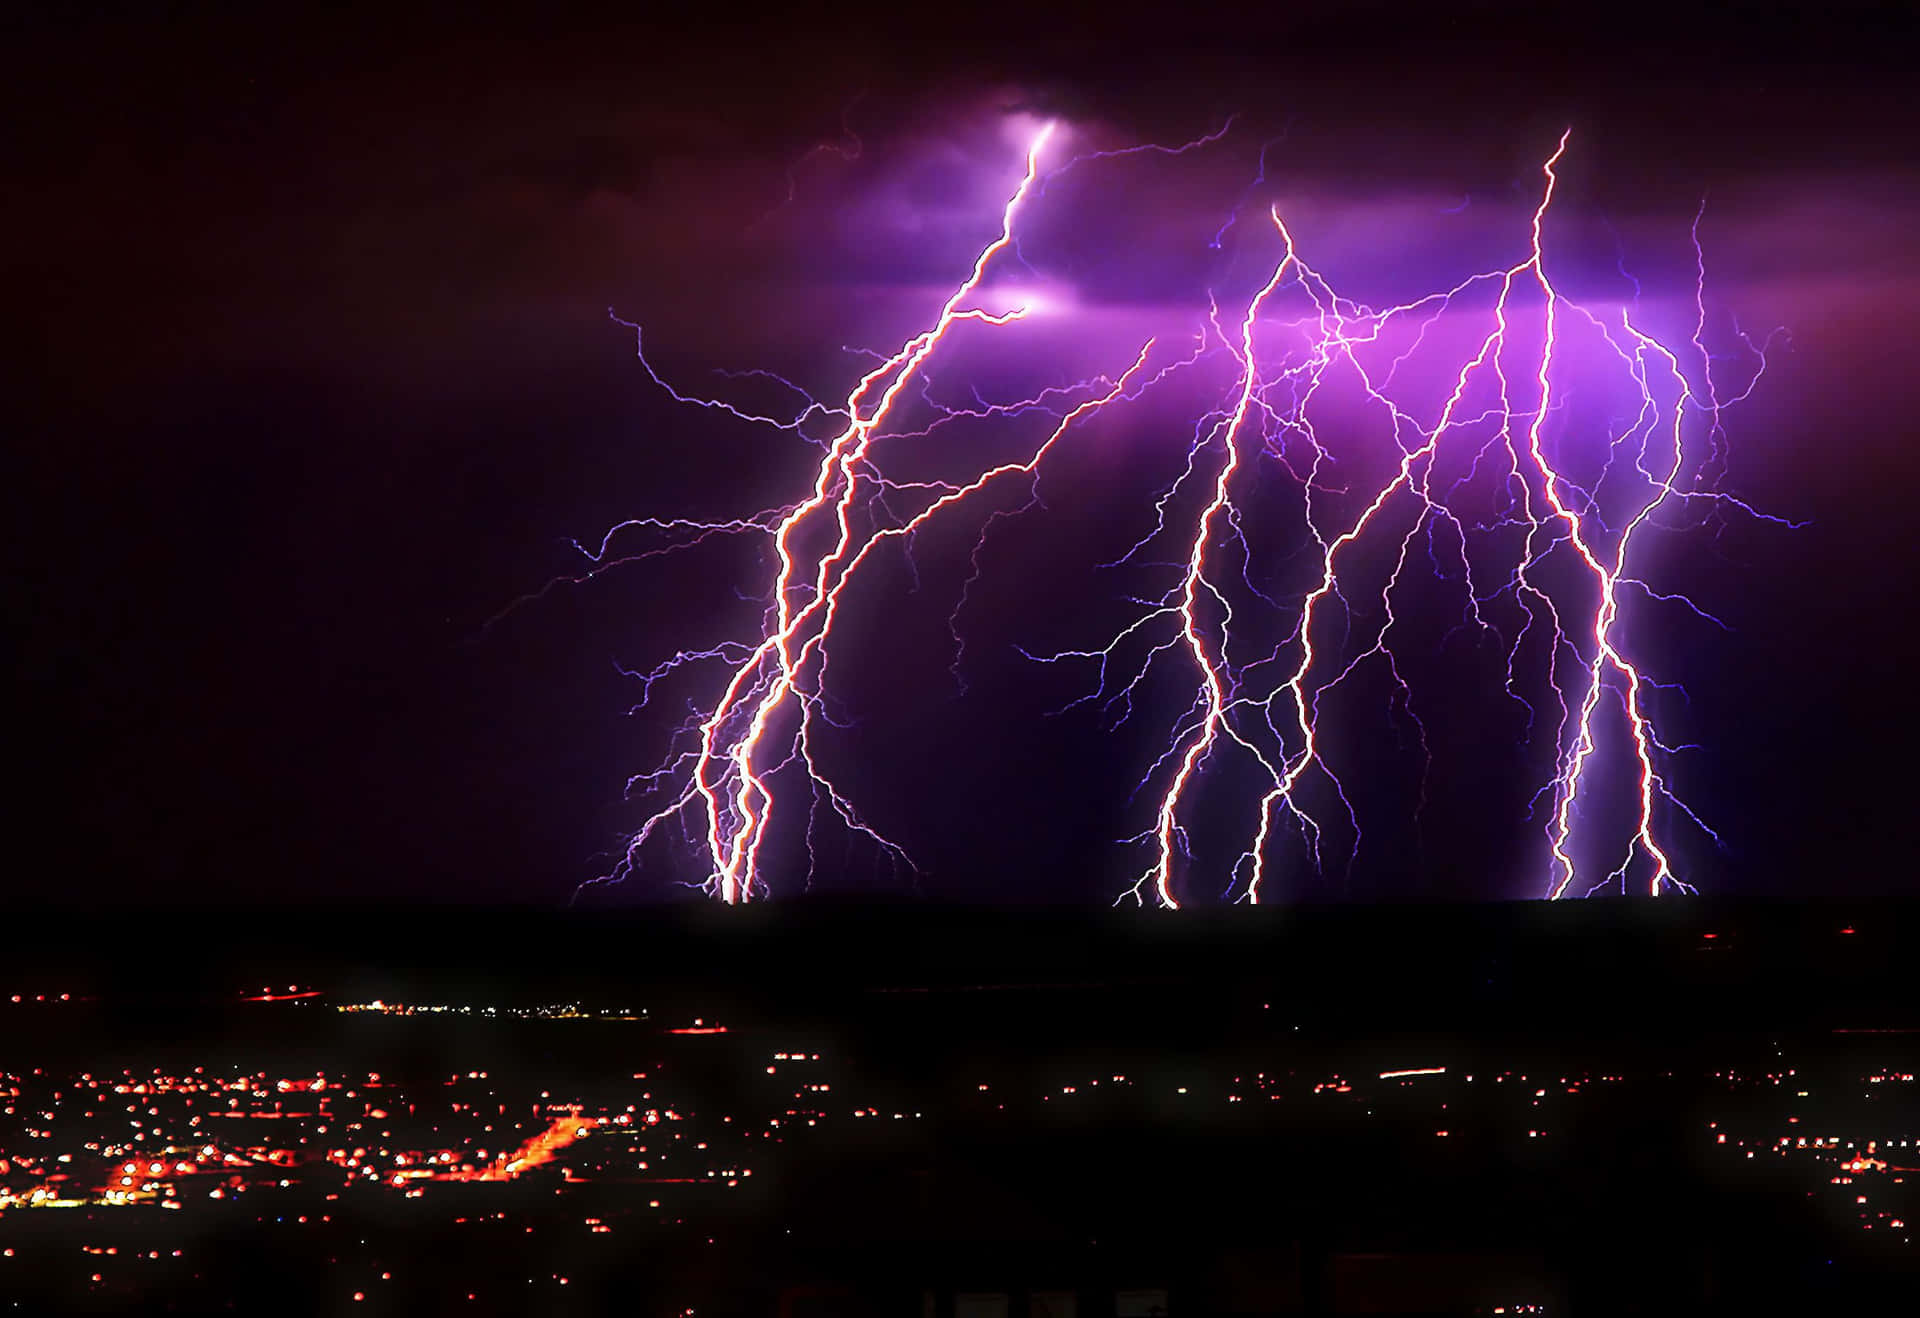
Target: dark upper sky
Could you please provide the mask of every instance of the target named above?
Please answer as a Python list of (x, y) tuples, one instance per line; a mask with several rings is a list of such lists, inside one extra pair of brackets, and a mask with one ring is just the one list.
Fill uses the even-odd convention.
[[(1502, 198), (1571, 122), (1585, 208), (1635, 232), (1681, 232), (1703, 192), (1717, 296), (1746, 322), (1791, 325), (1794, 345), (1734, 429), (1736, 488), (1807, 528), (1731, 532), (1697, 582), (1736, 631), (1704, 640), (1693, 790), (1729, 837), (1704, 871), (1717, 891), (1912, 892), (1902, 749), (1919, 733), (1906, 685), (1920, 563), (1911, 547), (1916, 266), (1908, 32), (1880, 6), (1590, 8), (1548, 20), (1536, 5), (1325, 5), (1308, 17), (1130, 4), (1038, 16), (1019, 6), (841, 7), (824, 28), (730, 10), (564, 26), (549, 13), (332, 12), (177, 5), (166, 14), (34, 21), (10, 29), (7, 281), (20, 331), (12, 368), (16, 791), (26, 864), (10, 870), (19, 898), (306, 900), (388, 896), (561, 900), (634, 819), (619, 786), (657, 753), (617, 672), (682, 645), (724, 579), (651, 575), (555, 594), (483, 631), (499, 607), (573, 564), (564, 542), (644, 511), (753, 509), (792, 488), (793, 446), (752, 449), (695, 427), (647, 382), (607, 307), (646, 321), (664, 364), (692, 379), (711, 366), (821, 368), (819, 352), (952, 270), (942, 216), (996, 203), (915, 191), (928, 153), (984, 151), (997, 107), (1024, 102), (1121, 140), (1184, 140), (1244, 111), (1197, 206), (1225, 212), (1265, 136), (1288, 129), (1271, 170), (1304, 198)], [(931, 892), (989, 898), (1106, 896), (1128, 866), (1105, 844), (1126, 829), (1111, 801), (1068, 793), (1043, 809), (999, 785), (995, 758), (1117, 755), (1092, 728), (1043, 739), (1012, 718), (899, 807), (941, 816), (919, 849)], [(1496, 896), (1464, 851), (1440, 866), (1387, 865), (1337, 896)], [(811, 148), (841, 139), (843, 115), (863, 144), (860, 161)]]

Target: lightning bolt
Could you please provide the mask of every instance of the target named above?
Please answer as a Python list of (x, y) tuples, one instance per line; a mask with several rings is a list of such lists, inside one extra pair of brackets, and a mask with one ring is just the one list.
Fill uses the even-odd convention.
[[(1197, 415), (1180, 474), (1152, 500), (1153, 523), (1111, 567), (1175, 574), (1106, 644), (1028, 657), (1095, 665), (1091, 699), (1123, 723), (1154, 668), (1182, 661), (1192, 695), (1139, 780), (1155, 796), (1150, 825), (1134, 838), (1151, 858), (1119, 898), (1176, 909), (1200, 892), (1190, 842), (1195, 797), (1227, 761), (1249, 765), (1260, 794), (1246, 845), (1224, 875), (1225, 896), (1257, 904), (1273, 878), (1281, 839), (1296, 834), (1315, 871), (1337, 817), (1351, 834), (1349, 869), (1364, 834), (1322, 726), (1327, 697), (1369, 671), (1383, 674), (1396, 726), (1415, 730), (1426, 777), (1435, 763), (1399, 636), (1418, 557), (1462, 598), (1455, 628), (1496, 643), (1506, 659), (1498, 680), (1525, 720), (1524, 744), (1551, 739), (1543, 889), (1554, 898), (1638, 882), (1648, 894), (1687, 890), (1663, 831), (1665, 806), (1719, 840), (1672, 791), (1653, 717), (1660, 687), (1629, 654), (1626, 618), (1671, 603), (1711, 614), (1644, 581), (1639, 548), (1649, 529), (1677, 527), (1694, 505), (1760, 514), (1716, 487), (1725, 466), (1723, 413), (1753, 392), (1771, 345), (1740, 336), (1753, 359), (1751, 378), (1735, 392), (1713, 378), (1699, 215), (1694, 218), (1695, 321), (1684, 349), (1670, 348), (1640, 321), (1639, 298), (1613, 309), (1576, 305), (1550, 278), (1545, 235), (1570, 132), (1548, 156), (1519, 261), (1409, 301), (1376, 309), (1343, 296), (1304, 256), (1278, 206), (1266, 208), (1279, 256), (1230, 323), (1216, 291), (1185, 355), (1160, 352), (1165, 336), (1148, 337), (1119, 371), (1007, 403), (936, 404), (927, 365), (966, 326), (990, 335), (1031, 317), (1031, 302), (990, 312), (980, 296), (995, 264), (1024, 265), (1016, 222), (1067, 169), (1149, 153), (1176, 157), (1226, 138), (1234, 120), (1185, 145), (1087, 152), (1045, 172), (1054, 124), (1037, 132), (993, 236), (925, 328), (873, 362), (838, 404), (827, 407), (779, 376), (796, 400), (791, 413), (770, 414), (679, 391), (653, 370), (634, 324), (636, 353), (652, 379), (678, 401), (800, 436), (821, 450), (809, 492), (795, 503), (730, 520), (633, 519), (606, 534), (572, 581), (724, 536), (760, 539), (774, 567), (759, 635), (677, 652), (636, 677), (644, 704), (657, 683), (693, 664), (723, 668), (717, 696), (683, 724), (668, 759), (628, 787), (664, 796), (599, 883), (627, 878), (650, 839), (675, 822), (706, 860), (700, 887), (731, 905), (769, 893), (769, 829), (794, 777), (806, 786), (808, 854), (819, 805), (885, 854), (906, 864), (906, 852), (862, 815), (819, 756), (831, 643), (850, 585), (887, 545), (910, 551), (916, 533), (1008, 484), (1027, 488), (1027, 504), (987, 515), (951, 623), (959, 675), (959, 612), (982, 573), (981, 546), (995, 521), (1037, 506), (1042, 461), (1105, 409), (1137, 399), (1176, 374), (1230, 361), (1231, 380)], [(953, 480), (894, 480), (884, 473), (876, 447), (934, 438), (948, 424), (1039, 412), (1058, 420), (1030, 454)], [(1259, 570), (1248, 528), (1273, 518), (1252, 500), (1269, 470), (1282, 470), (1299, 488), (1303, 554), (1316, 565), (1292, 600), (1274, 572)], [(1623, 731), (1634, 814), (1620, 858), (1595, 879), (1580, 810), (1611, 766), (1608, 727)], [(1383, 422), (1394, 455), (1373, 485), (1331, 435), (1342, 389)], [(1631, 402), (1595, 446), (1574, 405), (1582, 393), (1624, 388)], [(1354, 560), (1384, 546), (1385, 580), (1367, 589)], [(899, 424), (907, 405), (931, 407), (936, 419), (918, 431)], [(1420, 372), (1447, 382), (1441, 398), (1421, 399)], [(1273, 140), (1261, 148), (1258, 185), (1265, 185)], [(1234, 229), (1238, 206), (1209, 246)], [(1259, 640), (1277, 616), (1282, 635)]]
[[(824, 769), (813, 748), (822, 706), (829, 642), (847, 587), (882, 544), (909, 540), (933, 518), (989, 486), (1017, 476), (1036, 477), (1039, 462), (1070, 428), (1114, 400), (1163, 379), (1173, 365), (1142, 381), (1155, 341), (1149, 340), (1117, 379), (1082, 383), (1076, 391), (1099, 390), (1070, 408), (1028, 461), (993, 466), (964, 484), (899, 483), (882, 476), (872, 449), (886, 431), (898, 405), (956, 326), (966, 322), (997, 329), (1027, 318), (1027, 305), (996, 314), (969, 304), (996, 257), (1013, 245), (1015, 217), (1043, 178), (1040, 164), (1054, 128), (1050, 123), (1030, 143), (1024, 176), (1003, 209), (999, 234), (977, 253), (971, 271), (941, 307), (933, 323), (861, 376), (841, 407), (829, 409), (809, 400), (790, 420), (747, 413), (721, 402), (672, 393), (682, 402), (724, 410), (745, 420), (796, 430), (812, 415), (844, 417), (839, 433), (824, 443), (810, 495), (795, 505), (732, 521), (712, 523), (661, 521), (623, 524), (673, 532), (677, 549), (718, 534), (766, 535), (778, 564), (763, 636), (757, 643), (733, 642), (676, 656), (639, 676), (647, 687), (685, 664), (719, 660), (733, 669), (716, 704), (690, 727), (694, 746), (636, 782), (651, 787), (677, 779), (681, 784), (673, 799), (646, 820), (631, 840), (620, 866), (598, 883), (624, 878), (637, 861), (637, 853), (661, 825), (693, 809), (704, 822), (702, 841), (712, 870), (702, 886), (730, 905), (766, 893), (763, 853), (776, 803), (775, 775), (796, 764), (812, 787), (848, 827), (902, 861), (906, 853), (866, 822)], [(889, 526), (867, 526), (861, 510), (901, 494), (933, 496), (918, 512)], [(1052, 389), (1036, 398), (969, 409), (945, 409), (941, 420), (1010, 414), (1053, 406)], [(811, 556), (800, 546), (807, 533), (824, 524), (832, 546)], [(607, 540), (593, 556), (597, 570), (641, 555), (614, 558)]]
[[(1655, 760), (1664, 753), (1649, 710), (1654, 685), (1628, 656), (1620, 635), (1624, 587), (1638, 587), (1651, 601), (1677, 601), (1716, 622), (1682, 596), (1658, 594), (1629, 572), (1636, 539), (1674, 502), (1697, 498), (1754, 511), (1714, 489), (1704, 473), (1683, 493), (1689, 428), (1706, 432), (1708, 465), (1722, 461), (1722, 410), (1705, 351), (1704, 267), (1696, 286), (1698, 389), (1677, 353), (1635, 324), (1628, 309), (1606, 318), (1564, 298), (1548, 275), (1543, 234), (1570, 134), (1564, 134), (1546, 163), (1525, 260), (1416, 301), (1376, 310), (1348, 301), (1302, 257), (1278, 209), (1269, 214), (1283, 252), (1231, 338), (1220, 324), (1217, 300), (1209, 323), (1241, 364), (1236, 398), (1200, 423), (1184, 474), (1157, 501), (1158, 521), (1128, 559), (1168, 529), (1167, 507), (1210, 450), (1220, 452), (1211, 490), (1187, 541), (1181, 584), (1103, 648), (1036, 656), (1047, 661), (1084, 657), (1099, 662), (1098, 694), (1130, 713), (1132, 696), (1160, 656), (1184, 650), (1196, 675), (1196, 696), (1142, 783), (1169, 769), (1146, 841), (1154, 861), (1121, 897), (1175, 909), (1189, 840), (1183, 814), (1208, 762), (1229, 745), (1245, 753), (1266, 783), (1250, 843), (1231, 867), (1229, 890), (1251, 904), (1260, 901), (1278, 823), (1289, 818), (1299, 827), (1317, 868), (1324, 826), (1300, 794), (1305, 777), (1319, 771), (1360, 839), (1359, 822), (1323, 747), (1318, 723), (1322, 698), (1372, 660), (1384, 668), (1431, 764), (1424, 731), (1389, 640), (1411, 556), (1424, 530), (1432, 557), (1436, 525), (1450, 531), (1467, 591), (1466, 625), (1492, 633), (1485, 610), (1503, 595), (1519, 604), (1523, 622), (1507, 648), (1506, 689), (1534, 720), (1515, 665), (1529, 630), (1545, 631), (1551, 689), (1560, 711), (1548, 841), (1550, 898), (1626, 882), (1636, 857), (1645, 858), (1647, 893), (1688, 889), (1656, 831), (1658, 806), (1669, 802), (1717, 842), (1718, 837), (1672, 793)], [(1247, 555), (1235, 490), (1245, 479), (1250, 449), (1274, 453), (1302, 483), (1306, 520), (1321, 568), (1281, 649), (1241, 666), (1229, 662), (1235, 616), (1221, 554), (1230, 543)], [(1640, 404), (1632, 425), (1611, 440), (1603, 481), (1625, 447), (1645, 487), (1616, 530), (1607, 529), (1593, 491), (1581, 490), (1562, 469), (1548, 437), (1570, 319), (1595, 335), (1633, 385)], [(1401, 450), (1398, 463), (1344, 527), (1328, 527), (1330, 486), (1334, 457), (1319, 440), (1310, 405), (1336, 365), (1348, 368), (1368, 402), (1383, 409)], [(1603, 880), (1584, 884), (1572, 848), (1579, 800), (1589, 785), (1606, 693), (1615, 692), (1631, 746), (1636, 810), (1627, 853)], [(1490, 326), (1463, 358), (1436, 418), (1427, 426), (1394, 398), (1394, 376), (1472, 288), (1497, 286)], [(1357, 612), (1341, 563), (1409, 501), (1414, 505), (1375, 611), (1383, 623), (1331, 677), (1322, 676), (1339, 638), (1325, 636), (1336, 619), (1349, 630)], [(1493, 450), (1505, 458), (1500, 485), (1510, 504), (1488, 528), (1469, 527), (1446, 501), (1475, 478)], [(1476, 589), (1469, 530), (1522, 530), (1521, 552), (1499, 588), (1485, 596)], [(1583, 624), (1568, 622), (1580, 606), (1541, 580), (1549, 558), (1570, 553), (1585, 572), (1594, 600)], [(1492, 423), (1496, 432), (1472, 454), (1470, 470), (1437, 495), (1431, 479), (1450, 441)], [(1539, 294), (1539, 350), (1530, 367), (1517, 366), (1518, 294), (1528, 284)], [(1108, 684), (1122, 644), (1171, 622), (1172, 640), (1156, 642), (1116, 691)], [(1303, 336), (1293, 357), (1264, 365), (1256, 338), (1263, 325)], [(1293, 657), (1286, 679), (1260, 693), (1249, 682), (1253, 668), (1277, 663), (1289, 648)], [(1377, 361), (1387, 330), (1410, 320), (1419, 325), (1411, 347)], [(1278, 322), (1268, 310), (1289, 287), (1307, 297), (1307, 316)], [(1477, 412), (1465, 407), (1471, 389), (1489, 375), (1498, 401)], [(1304, 475), (1286, 456), (1289, 434), (1308, 447)], [(1766, 363), (1762, 348), (1742, 397), (1750, 393)], [(1657, 453), (1648, 446), (1662, 417), (1665, 440)], [(1531, 399), (1515, 399), (1520, 378), (1531, 378)]]

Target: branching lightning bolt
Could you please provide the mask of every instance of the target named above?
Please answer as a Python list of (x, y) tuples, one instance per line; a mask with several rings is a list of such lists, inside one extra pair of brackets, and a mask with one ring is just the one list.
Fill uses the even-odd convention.
[[(629, 785), (666, 798), (635, 832), (606, 883), (634, 872), (644, 845), (675, 821), (705, 858), (704, 889), (729, 904), (770, 893), (768, 832), (790, 776), (806, 785), (809, 852), (814, 808), (823, 802), (847, 829), (904, 863), (905, 851), (861, 814), (818, 755), (831, 642), (850, 584), (887, 544), (910, 548), (916, 533), (997, 485), (1037, 481), (1044, 458), (1097, 415), (1206, 360), (1232, 361), (1233, 383), (1199, 412), (1181, 474), (1151, 502), (1151, 524), (1113, 566), (1176, 576), (1104, 645), (1029, 657), (1095, 665), (1094, 699), (1124, 722), (1153, 667), (1183, 661), (1194, 692), (1140, 780), (1155, 796), (1151, 824), (1135, 838), (1152, 857), (1121, 897), (1174, 909), (1202, 893), (1188, 834), (1196, 795), (1227, 761), (1252, 767), (1261, 793), (1247, 844), (1223, 877), (1227, 896), (1261, 902), (1283, 837), (1297, 833), (1309, 866), (1320, 868), (1330, 804), (1360, 846), (1361, 826), (1321, 727), (1326, 697), (1373, 669), (1390, 684), (1393, 716), (1415, 730), (1428, 769), (1433, 757), (1394, 636), (1419, 553), (1464, 595), (1457, 627), (1498, 643), (1507, 697), (1523, 711), (1527, 734), (1554, 738), (1544, 853), (1547, 897), (1639, 884), (1648, 894), (1687, 889), (1663, 830), (1663, 806), (1714, 837), (1672, 791), (1653, 715), (1660, 686), (1629, 653), (1622, 611), (1677, 603), (1711, 620), (1696, 604), (1643, 580), (1641, 541), (1692, 505), (1754, 511), (1716, 487), (1724, 465), (1723, 412), (1752, 393), (1770, 347), (1740, 335), (1754, 366), (1737, 393), (1713, 378), (1698, 217), (1694, 224), (1696, 326), (1684, 348), (1669, 348), (1638, 321), (1640, 299), (1603, 311), (1572, 303), (1550, 279), (1544, 236), (1569, 135), (1545, 161), (1523, 260), (1380, 310), (1344, 298), (1302, 254), (1278, 206), (1266, 211), (1280, 250), (1269, 275), (1230, 322), (1215, 294), (1187, 352), (1152, 366), (1163, 338), (1148, 338), (1115, 373), (1012, 402), (948, 408), (919, 432), (900, 429), (901, 399), (930, 404), (928, 364), (964, 324), (992, 333), (1029, 317), (1030, 305), (990, 313), (978, 297), (999, 257), (1018, 265), (1016, 222), (1066, 169), (1148, 149), (1091, 152), (1044, 172), (1054, 125), (1036, 134), (997, 231), (925, 329), (874, 361), (837, 406), (824, 406), (784, 379), (798, 401), (791, 415), (769, 415), (681, 392), (640, 361), (675, 400), (803, 436), (821, 449), (809, 493), (793, 504), (730, 520), (634, 519), (607, 533), (574, 580), (721, 536), (759, 537), (775, 567), (760, 635), (678, 652), (638, 677), (644, 702), (656, 683), (690, 664), (715, 664), (727, 673), (713, 702), (695, 710), (666, 762)], [(1029, 456), (950, 481), (889, 479), (875, 456), (879, 442), (928, 441), (949, 422), (1038, 411), (1059, 421)], [(1297, 483), (1312, 581), (1293, 599), (1254, 567), (1252, 485), (1267, 466)], [(1602, 770), (1608, 726), (1624, 731), (1635, 814), (1619, 861), (1593, 870), (1580, 812)], [(1572, 412), (1580, 356), (1598, 359), (1637, 402), (1606, 438), (1598, 471), (1580, 468)], [(1322, 402), (1346, 388), (1384, 422), (1398, 455), (1370, 488), (1328, 435)], [(1349, 566), (1363, 543), (1386, 545), (1392, 564), (1378, 590), (1362, 590)], [(1411, 397), (1411, 364), (1448, 354), (1438, 406)], [(1278, 643), (1255, 644), (1247, 610), (1289, 620)], [(1227, 135), (1232, 119), (1216, 131), (1160, 155), (1207, 148)], [(960, 606), (983, 572), (977, 543)], [(1544, 683), (1523, 662), (1536, 650), (1545, 658)], [(1492, 513), (1464, 507), (1476, 490), (1492, 501)], [(1458, 327), (1473, 327), (1464, 348), (1448, 346)]]

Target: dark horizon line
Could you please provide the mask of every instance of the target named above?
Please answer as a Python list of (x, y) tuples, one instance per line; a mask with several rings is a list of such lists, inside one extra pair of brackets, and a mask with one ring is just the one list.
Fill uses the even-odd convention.
[(945, 915), (1133, 917), (1174, 921), (1218, 916), (1254, 920), (1298, 912), (1371, 912), (1621, 910), (1733, 910), (1830, 909), (1867, 907), (1920, 910), (1920, 894), (1669, 893), (1658, 897), (1613, 893), (1555, 900), (1537, 897), (1481, 898), (1415, 895), (1364, 899), (1308, 896), (1253, 905), (1243, 902), (1188, 902), (1175, 911), (1131, 902), (1098, 903), (1040, 896), (1030, 900), (987, 899), (958, 895), (884, 891), (825, 890), (757, 899), (732, 905), (713, 898), (676, 896), (618, 902), (470, 901), (456, 896), (373, 898), (357, 893), (334, 898), (322, 893), (305, 893), (296, 900), (233, 901), (140, 899), (119, 901), (104, 912), (97, 902), (42, 896), (8, 903), (11, 915), (87, 916), (90, 920), (163, 916), (175, 918), (192, 913), (274, 916), (360, 912), (378, 913), (549, 915), (598, 921), (700, 912), (728, 912), (743, 919), (778, 911), (878, 913), (932, 911)]

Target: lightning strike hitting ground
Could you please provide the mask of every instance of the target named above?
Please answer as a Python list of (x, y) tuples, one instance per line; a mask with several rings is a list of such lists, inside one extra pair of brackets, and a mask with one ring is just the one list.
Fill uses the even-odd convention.
[[(1279, 206), (1264, 215), (1278, 249), (1267, 276), (1229, 321), (1214, 293), (1200, 322), (1129, 345), (1100, 377), (973, 411), (931, 404), (927, 364), (963, 334), (993, 335), (1035, 314), (1033, 298), (990, 311), (986, 288), (998, 267), (1022, 263), (1016, 229), (1061, 174), (1148, 151), (1172, 156), (1213, 146), (1233, 123), (1183, 145), (1061, 155), (1054, 124), (1033, 135), (1022, 176), (965, 276), (923, 329), (860, 376), (836, 408), (807, 400), (792, 416), (770, 416), (679, 392), (640, 361), (675, 400), (792, 433), (832, 417), (809, 492), (792, 504), (733, 520), (635, 519), (607, 533), (576, 580), (722, 536), (759, 537), (775, 564), (760, 634), (674, 655), (636, 676), (643, 692), (690, 664), (724, 671), (663, 765), (629, 784), (661, 799), (603, 883), (628, 878), (667, 823), (679, 823), (703, 860), (698, 886), (732, 904), (776, 890), (768, 837), (777, 810), (803, 809), (810, 853), (817, 805), (898, 862), (908, 858), (833, 781), (818, 754), (830, 649), (850, 585), (887, 545), (910, 553), (917, 533), (997, 486), (1025, 483), (1031, 509), (1048, 454), (1173, 378), (1229, 362), (1231, 384), (1208, 384), (1179, 477), (1141, 504), (1152, 525), (1112, 567), (1178, 575), (1105, 645), (1028, 656), (1042, 663), (1088, 663), (1096, 678), (1086, 699), (1129, 718), (1152, 670), (1181, 665), (1194, 694), (1140, 780), (1157, 799), (1150, 826), (1133, 840), (1152, 860), (1120, 897), (1172, 908), (1197, 899), (1267, 900), (1285, 847), (1300, 870), (1317, 871), (1336, 815), (1357, 849), (1363, 832), (1324, 726), (1328, 698), (1370, 669), (1385, 675), (1393, 713), (1415, 729), (1425, 765), (1433, 761), (1396, 644), (1420, 551), (1461, 604), (1456, 631), (1491, 642), (1504, 657), (1504, 697), (1553, 750), (1535, 801), (1547, 803), (1540, 892), (1554, 898), (1602, 890), (1691, 891), (1679, 873), (1670, 831), (1680, 821), (1719, 841), (1672, 791), (1669, 749), (1654, 732), (1658, 686), (1630, 654), (1624, 615), (1689, 601), (1646, 584), (1641, 541), (1697, 505), (1761, 515), (1714, 486), (1724, 467), (1722, 413), (1753, 391), (1769, 346), (1741, 337), (1751, 374), (1732, 397), (1712, 375), (1698, 216), (1694, 225), (1694, 336), (1671, 348), (1637, 320), (1640, 302), (1588, 308), (1565, 297), (1549, 275), (1546, 232), (1568, 136), (1548, 156), (1518, 262), (1378, 310), (1341, 296), (1299, 250)], [(891, 479), (879, 450), (942, 443), (948, 422), (1012, 417), (1043, 410), (1059, 419), (1026, 460), (985, 463), (966, 479)], [(1191, 852), (1197, 796), (1222, 774), (1252, 774), (1260, 798), (1239, 856), (1210, 881)], [(1248, 528), (1286, 517), (1304, 525), (1303, 550), (1317, 565), (1295, 593), (1256, 565)], [(1342, 451), (1355, 412), (1378, 417), (1396, 455), (1375, 478)], [(1582, 808), (1623, 784), (1631, 806), (1613, 839)], [(1283, 470), (1298, 487), (1297, 508), (1252, 501), (1262, 468)], [(1613, 390), (1628, 402), (1597, 422), (1574, 409), (1578, 397)], [(1276, 642), (1253, 640), (1247, 611), (1292, 618)], [(936, 411), (931, 425), (908, 431), (899, 422), (907, 397)], [(1368, 588), (1365, 555), (1384, 545), (1385, 580)], [(978, 543), (960, 603), (983, 584)], [(1150, 560), (1161, 541), (1180, 545), (1168, 562)], [(646, 547), (615, 550), (636, 534)]]

